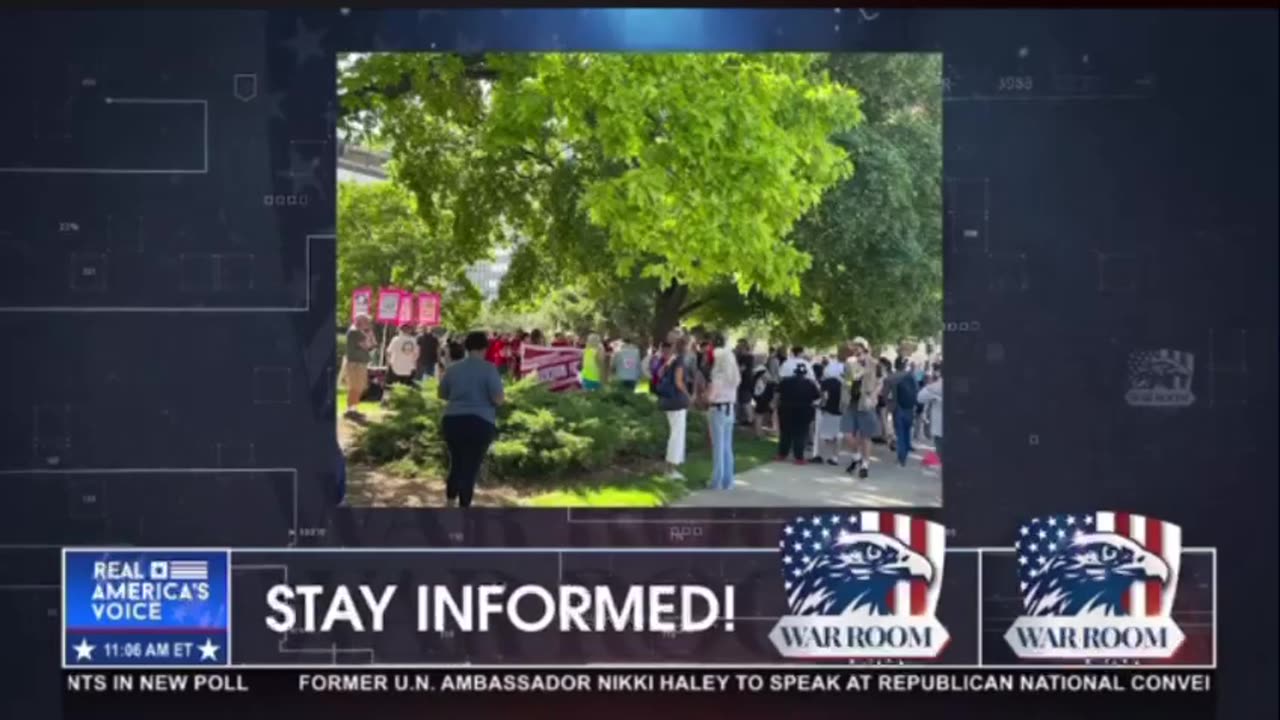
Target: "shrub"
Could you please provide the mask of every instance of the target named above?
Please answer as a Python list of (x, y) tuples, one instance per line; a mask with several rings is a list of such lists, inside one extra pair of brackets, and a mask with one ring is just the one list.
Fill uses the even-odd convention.
[[(616, 389), (582, 392), (553, 393), (531, 379), (506, 386), (506, 402), (498, 411), (498, 436), (489, 453), (488, 474), (509, 482), (554, 482), (563, 477), (635, 462), (661, 460), (667, 439), (667, 423), (652, 396)], [(428, 380), (421, 388), (394, 387), (389, 402), (391, 413), (371, 423), (356, 444), (352, 459), (384, 465), (416, 467), (421, 472), (439, 476), (447, 465), (446, 452), (439, 425), (445, 403), (436, 398), (436, 382)], [(694, 444), (705, 434), (705, 419), (698, 413), (690, 413), (688, 435)]]

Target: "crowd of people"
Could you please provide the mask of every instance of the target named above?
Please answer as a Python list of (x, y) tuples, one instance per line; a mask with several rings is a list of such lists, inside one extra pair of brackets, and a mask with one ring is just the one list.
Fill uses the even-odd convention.
[[(691, 409), (708, 412), (714, 466), (711, 487), (725, 490), (733, 485), (733, 425), (751, 426), (757, 436), (777, 435), (777, 460), (799, 464), (820, 463), (844, 467), (846, 473), (869, 478), (872, 446), (882, 442), (889, 445), (900, 465), (905, 466), (917, 440), (930, 439), (939, 464), (942, 452), (942, 363), (939, 355), (912, 358), (903, 352), (894, 360), (873, 357), (868, 341), (859, 337), (828, 354), (816, 355), (799, 346), (756, 354), (745, 338), (728, 350), (723, 335), (677, 332), (652, 350), (646, 363), (651, 374), (650, 385), (668, 419), (670, 431), (666, 460), (672, 477), (678, 476), (685, 457), (687, 412)], [(847, 465), (842, 459), (842, 449), (850, 451)]]
[[(549, 340), (542, 331), (448, 333), (405, 325), (389, 340), (382, 353), (387, 385), (413, 384), (431, 376), (438, 379), (438, 395), (446, 402), (442, 431), (451, 461), (445, 494), (450, 504), (469, 507), (483, 459), (496, 434), (497, 407), (503, 403), (503, 378), (520, 375), (521, 345), (581, 348), (581, 388), (588, 393), (613, 385), (632, 391), (646, 383), (669, 424), (665, 458), (668, 476), (680, 479), (687, 455), (689, 411), (706, 413), (713, 466), (709, 487), (727, 491), (734, 483), (734, 436), (737, 426), (760, 437), (777, 436), (777, 461), (836, 466), (859, 478), (869, 478), (873, 444), (887, 444), (904, 467), (917, 441), (931, 441), (938, 463), (942, 455), (942, 361), (933, 351), (914, 355), (900, 347), (896, 359), (874, 355), (867, 340), (858, 337), (828, 353), (813, 353), (800, 346), (756, 352), (751, 342), (742, 338), (730, 349), (722, 333), (673, 330), (664, 341), (643, 349), (631, 338), (606, 338), (594, 332), (580, 336), (556, 332)], [(369, 386), (369, 367), (378, 347), (369, 317), (361, 315), (347, 332), (344, 375), (348, 394), (346, 418), (363, 419), (358, 407)]]

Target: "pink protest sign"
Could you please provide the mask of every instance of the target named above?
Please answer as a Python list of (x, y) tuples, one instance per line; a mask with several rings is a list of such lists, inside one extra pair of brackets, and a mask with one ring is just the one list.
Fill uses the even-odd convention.
[(397, 325), (404, 326), (402, 325), (413, 324), (415, 311), (412, 293), (404, 292), (401, 297), (397, 320)]
[(441, 308), (440, 295), (436, 293), (417, 293), (417, 308), (418, 312), (417, 319), (419, 325), (425, 327), (432, 327), (439, 326), (441, 321)]
[(352, 315), (352, 322), (354, 323), (356, 316), (363, 315), (373, 318), (372, 307), (372, 303), (373, 293), (371, 288), (367, 287), (364, 287), (353, 290), (351, 301)]
[(383, 288), (379, 291), (375, 319), (380, 324), (395, 324), (398, 320), (403, 297), (402, 291), (395, 288)]
[(547, 385), (553, 391), (560, 391), (578, 388), (581, 385), (579, 375), (582, 363), (583, 349), (571, 347), (556, 347), (521, 345), (520, 354), (521, 359), (520, 366), (522, 376), (536, 375), (540, 383)]

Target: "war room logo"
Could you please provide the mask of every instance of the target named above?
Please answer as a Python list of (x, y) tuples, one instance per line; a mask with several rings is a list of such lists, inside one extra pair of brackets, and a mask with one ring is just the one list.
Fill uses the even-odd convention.
[(1194, 372), (1194, 357), (1193, 353), (1162, 349), (1151, 351), (1134, 352), (1130, 354), (1128, 363), (1129, 389), (1125, 397), (1127, 403), (1132, 406), (1145, 407), (1188, 407), (1196, 401), (1191, 389)]
[(936, 659), (950, 638), (947, 632), (935, 617), (945, 556), (945, 529), (940, 524), (898, 513), (863, 511), (850, 513), (827, 513), (797, 518), (784, 527), (780, 547), (788, 614), (780, 619), (768, 636), (783, 656), (791, 658), (826, 659)]
[(1170, 616), (1176, 590), (1182, 547), (1180, 527), (1157, 519), (1120, 511), (1040, 516), (1020, 526), (1015, 546), (1024, 615), (1016, 620), (1004, 637), (1018, 656), (1027, 659), (1164, 659), (1171, 658), (1186, 638)]

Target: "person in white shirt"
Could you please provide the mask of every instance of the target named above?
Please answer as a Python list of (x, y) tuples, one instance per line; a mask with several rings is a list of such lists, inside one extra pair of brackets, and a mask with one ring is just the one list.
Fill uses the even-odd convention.
[(940, 462), (943, 455), (943, 392), (942, 365), (940, 361), (934, 364), (935, 379), (919, 390), (917, 397), (917, 403), (927, 406), (930, 420), (929, 424), (932, 435), (936, 453)]
[(412, 385), (417, 368), (417, 363), (420, 351), (418, 340), (411, 325), (401, 325), (399, 332), (389, 343), (386, 350), (388, 376), (387, 383), (388, 387), (395, 384)]
[(716, 334), (712, 339), (713, 357), (708, 398), (708, 418), (711, 437), (713, 469), (710, 487), (714, 489), (727, 490), (732, 487), (734, 475), (733, 437), (736, 415), (737, 390), (741, 381), (740, 369), (734, 353), (726, 347), (724, 335)]

